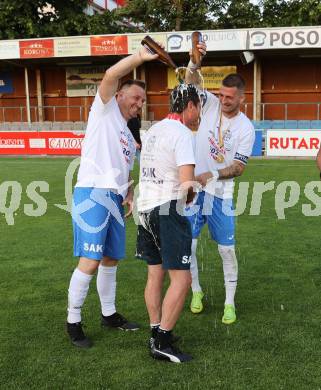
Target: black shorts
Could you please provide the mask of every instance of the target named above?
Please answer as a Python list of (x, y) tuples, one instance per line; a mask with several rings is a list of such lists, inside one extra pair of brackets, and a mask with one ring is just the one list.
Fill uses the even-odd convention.
[(142, 225), (138, 225), (136, 256), (147, 261), (148, 265), (153, 265), (162, 264), (162, 269), (183, 270), (190, 270), (191, 253), (192, 235), (190, 223), (184, 215), (184, 207), (179, 205), (177, 201), (173, 200), (165, 205), (159, 206), (147, 212), (139, 214)]

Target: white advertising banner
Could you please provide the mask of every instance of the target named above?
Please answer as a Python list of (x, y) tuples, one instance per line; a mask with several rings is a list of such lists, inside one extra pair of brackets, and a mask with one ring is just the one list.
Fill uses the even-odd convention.
[[(220, 51), (241, 50), (245, 50), (246, 46), (247, 30), (212, 30), (210, 31), (201, 31), (203, 38), (207, 45), (207, 51)], [(174, 32), (167, 35), (167, 47), (169, 52), (188, 52), (192, 45), (191, 40), (191, 36), (192, 32)]]
[(163, 44), (166, 50), (167, 45), (167, 41), (166, 34), (164, 33), (144, 33), (142, 34), (129, 34), (128, 37), (128, 52), (129, 54), (133, 54), (137, 52), (140, 48), (142, 39), (147, 35), (148, 35), (153, 39), (158, 42)]
[(252, 29), (247, 32), (246, 45), (248, 50), (271, 49), (289, 49), (312, 48), (321, 48), (321, 27), (283, 27), (285, 28), (257, 29)]
[(64, 38), (54, 38), (54, 57), (63, 57), (84, 56), (90, 56), (91, 52), (90, 45), (90, 37), (68, 37)]
[(315, 157), (319, 149), (321, 140), (321, 130), (298, 130), (296, 131), (280, 129), (281, 130), (268, 130), (265, 143), (266, 149), (266, 156), (273, 156), (280, 157), (284, 156), (293, 157)]
[(20, 56), (19, 41), (17, 40), (15, 41), (0, 41), (0, 59), (13, 59), (20, 58)]

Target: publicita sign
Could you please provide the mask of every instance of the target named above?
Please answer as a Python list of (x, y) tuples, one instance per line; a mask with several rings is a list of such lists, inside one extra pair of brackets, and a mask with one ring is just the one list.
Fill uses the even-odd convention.
[(299, 130), (295, 131), (281, 130), (268, 130), (266, 138), (266, 155), (268, 156), (283, 157), (281, 156), (296, 157), (315, 157), (319, 149), (321, 140), (321, 130)]

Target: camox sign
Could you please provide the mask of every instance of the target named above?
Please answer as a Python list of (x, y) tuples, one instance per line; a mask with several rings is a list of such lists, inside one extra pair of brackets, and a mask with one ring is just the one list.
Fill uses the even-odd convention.
[(84, 134), (85, 133), (52, 131), (48, 132), (33, 132), (29, 131), (27, 132), (0, 132), (0, 155), (76, 155), (80, 155)]
[(301, 157), (306, 157), (311, 156), (315, 157), (319, 149), (321, 140), (321, 131), (311, 130), (300, 130), (296, 131), (280, 130), (268, 130), (266, 138), (266, 156), (278, 156)]

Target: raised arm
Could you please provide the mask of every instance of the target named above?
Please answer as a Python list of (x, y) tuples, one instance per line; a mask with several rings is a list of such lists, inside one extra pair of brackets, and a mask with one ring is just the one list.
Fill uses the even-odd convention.
[[(187, 84), (193, 84), (199, 88), (199, 89), (202, 88), (202, 80), (198, 71), (196, 70), (198, 69), (197, 65), (195, 65), (192, 51), (191, 49), (189, 53), (190, 56), (190, 60), (186, 71), (185, 80)], [(205, 42), (200, 42), (197, 46), (201, 54), (201, 61), (203, 58), (206, 54), (206, 46)]]
[(102, 100), (105, 105), (115, 94), (117, 90), (119, 80), (134, 69), (139, 66), (146, 61), (150, 61), (158, 58), (158, 54), (151, 54), (145, 47), (141, 47), (141, 48), (138, 52), (123, 59), (118, 62), (107, 70), (99, 87), (99, 93)]

